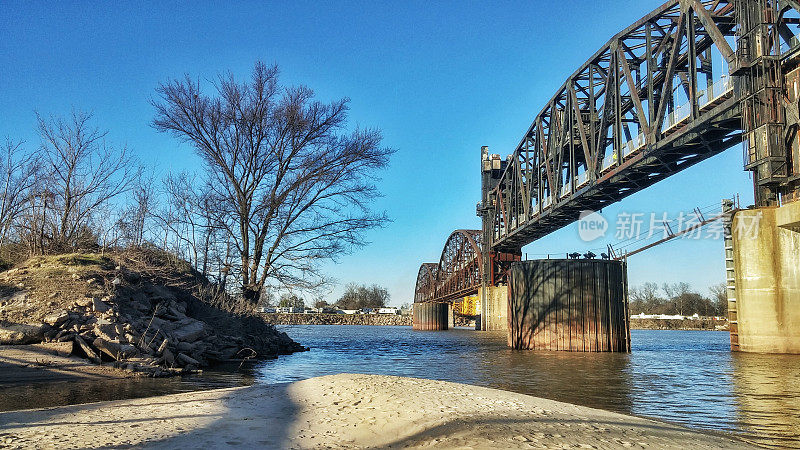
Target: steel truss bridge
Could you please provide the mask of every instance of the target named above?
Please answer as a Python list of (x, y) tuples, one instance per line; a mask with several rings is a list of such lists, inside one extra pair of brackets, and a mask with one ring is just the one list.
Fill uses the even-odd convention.
[(477, 293), (481, 286), (501, 283), (509, 262), (519, 259), (522, 247), (577, 220), (582, 210), (596, 211), (742, 142), (745, 169), (753, 172), (756, 205), (774, 205), (798, 196), (800, 181), (800, 152), (798, 148), (798, 61), (800, 53), (800, 0), (671, 0), (616, 35), (569, 76), (534, 119), (512, 154), (505, 159), (482, 152), (482, 198), (477, 210), (483, 221), (483, 230), (458, 230), (448, 238), (439, 262), (422, 264), (417, 280), (415, 302), (448, 301)]

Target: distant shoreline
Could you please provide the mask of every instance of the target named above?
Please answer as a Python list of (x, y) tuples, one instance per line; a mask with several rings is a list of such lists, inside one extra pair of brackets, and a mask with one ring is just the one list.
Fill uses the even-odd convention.
[[(266, 322), (275, 325), (355, 325), (378, 326), (412, 326), (412, 317), (407, 315), (373, 314), (326, 314), (320, 313), (304, 314), (268, 313), (261, 315)], [(630, 318), (630, 328), (640, 330), (693, 330), (716, 331), (728, 331), (728, 320), (696, 319), (646, 319)], [(456, 326), (461, 327), (469, 326), (465, 318), (457, 318)]]
[(275, 325), (369, 325), (392, 326), (412, 326), (412, 317), (408, 315), (384, 314), (353, 314), (299, 313), (292, 314), (280, 313), (265, 313), (261, 315), (267, 323)]
[(728, 331), (728, 320), (698, 319), (646, 319), (630, 318), (630, 328), (641, 330), (691, 330), (714, 331)]

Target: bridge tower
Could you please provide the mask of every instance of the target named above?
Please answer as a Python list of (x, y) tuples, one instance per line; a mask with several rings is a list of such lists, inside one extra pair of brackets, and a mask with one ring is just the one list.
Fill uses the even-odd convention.
[(730, 70), (738, 78), (741, 103), (744, 144), (744, 165), (753, 175), (755, 203), (757, 207), (778, 206), (783, 200), (790, 201), (795, 200), (800, 186), (800, 167), (796, 167), (800, 158), (798, 142), (798, 107), (796, 87), (798, 80), (797, 59), (787, 58), (781, 52), (779, 34), (787, 30), (777, 24), (780, 16), (778, 2), (774, 0), (736, 0), (735, 18), (739, 28), (736, 37), (736, 54)]
[(478, 216), (482, 218), (482, 257), (483, 265), (480, 291), (481, 311), (481, 321), (479, 329), (483, 331), (489, 330), (494, 328), (503, 329), (505, 324), (492, 324), (487, 318), (492, 317), (504, 322), (507, 305), (503, 293), (495, 289), (500, 282), (507, 282), (506, 278), (510, 263), (521, 259), (521, 247), (511, 251), (497, 252), (491, 247), (495, 237), (495, 207), (497, 194), (496, 190), (503, 174), (508, 165), (508, 161), (495, 154), (490, 155), (488, 146), (481, 146), (481, 202), (477, 204), (476, 212)]
[[(737, 79), (742, 119), (745, 169), (753, 173), (755, 208), (735, 212), (730, 223), (730, 238), (726, 239), (726, 265), (728, 269), (729, 306), (732, 350), (772, 353), (800, 353), (800, 226), (800, 115), (798, 111), (800, 96), (800, 50), (795, 43), (797, 39), (782, 19), (786, 12), (797, 7), (797, 3), (781, 0), (735, 0), (735, 20), (738, 26), (736, 37), (736, 53), (730, 66), (731, 72)], [(781, 48), (781, 40), (789, 43), (788, 49)]]

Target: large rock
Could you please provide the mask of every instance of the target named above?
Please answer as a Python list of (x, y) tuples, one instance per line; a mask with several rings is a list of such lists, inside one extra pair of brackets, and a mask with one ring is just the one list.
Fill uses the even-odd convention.
[(134, 272), (123, 268), (121, 268), (121, 274), (124, 279), (128, 282), (132, 284), (136, 284), (137, 283), (141, 280), (141, 276), (138, 272)]
[(62, 309), (62, 310), (53, 311), (44, 317), (42, 321), (47, 324), (51, 326), (57, 326), (62, 323), (66, 322), (70, 317), (67, 311)]
[(103, 324), (98, 323), (94, 328), (95, 333), (97, 336), (109, 341), (113, 341), (118, 339), (119, 335), (116, 324), (107, 323)]
[(171, 293), (169, 289), (165, 287), (149, 284), (143, 288), (145, 292), (152, 300), (160, 301), (164, 301), (175, 300), (175, 296)]
[(179, 341), (177, 345), (176, 344), (176, 349), (180, 352), (188, 353), (192, 353), (195, 349), (195, 345), (191, 343), (183, 341)]
[(116, 360), (120, 360), (134, 356), (138, 354), (138, 350), (133, 345), (125, 344), (120, 344), (117, 342), (108, 340), (98, 337), (93, 341), (93, 345), (102, 352)]
[(76, 300), (75, 302), (78, 306), (83, 307), (91, 307), (93, 304), (93, 298), (85, 297)]
[(101, 337), (98, 337), (93, 341), (93, 345), (99, 350), (109, 356), (115, 360), (122, 359), (120, 344), (119, 343), (107, 340)]
[(205, 336), (207, 332), (205, 322), (194, 320), (192, 322), (177, 329), (172, 332), (174, 338), (178, 341), (193, 342)]
[(46, 325), (30, 325), (4, 322), (0, 324), (0, 344), (5, 345), (19, 345), (43, 342), (45, 333), (50, 327)]
[(92, 301), (92, 307), (93, 311), (101, 313), (106, 312), (110, 309), (110, 306), (101, 300), (97, 298), (93, 298)]
[(100, 356), (79, 336), (75, 336), (74, 341), (73, 341), (81, 350), (91, 361), (99, 364), (101, 361)]
[(185, 365), (192, 365), (200, 367), (201, 363), (195, 359), (185, 354), (181, 353), (179, 353), (177, 357), (177, 360)]

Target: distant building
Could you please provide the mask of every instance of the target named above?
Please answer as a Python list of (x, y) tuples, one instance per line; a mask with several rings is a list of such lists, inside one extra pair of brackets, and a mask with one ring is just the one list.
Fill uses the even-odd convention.
[(342, 309), (344, 310), (340, 310), (345, 314), (361, 314), (361, 310), (357, 309), (347, 310), (349, 309)]
[(400, 310), (397, 308), (379, 308), (377, 311), (378, 314), (389, 314), (396, 315), (400, 314)]
[(260, 306), (256, 308), (256, 311), (259, 313), (274, 313), (276, 312), (276, 308), (272, 307), (264, 306)]
[(679, 315), (652, 314), (639, 313), (641, 314), (631, 315), (631, 319), (646, 319), (667, 320), (682, 320), (687, 318), (685, 316)]
[(293, 307), (278, 307), (277, 309), (277, 313), (290, 314), (301, 313), (305, 312), (303, 308)]

